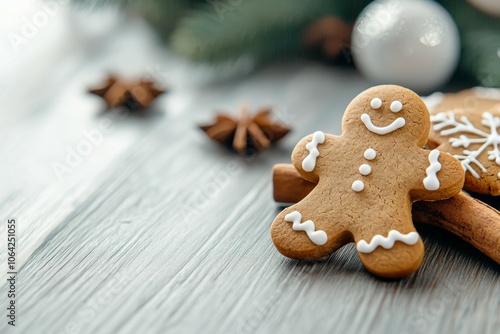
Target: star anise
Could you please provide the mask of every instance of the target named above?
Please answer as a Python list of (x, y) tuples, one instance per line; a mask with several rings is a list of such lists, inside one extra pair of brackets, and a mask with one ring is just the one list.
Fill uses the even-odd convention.
[(329, 58), (333, 58), (337, 57), (348, 49), (351, 41), (351, 37), (353, 28), (353, 24), (347, 23), (338, 17), (330, 16), (326, 16), (316, 20), (308, 27), (306, 29), (303, 35), (303, 43), (308, 47), (321, 50), (320, 51), (323, 55)]
[(123, 107), (129, 110), (140, 110), (148, 107), (156, 97), (166, 92), (165, 90), (158, 88), (156, 82), (149, 80), (128, 81), (122, 80), (110, 74), (104, 87), (95, 89), (90, 89), (89, 93), (97, 95), (103, 98), (107, 105), (108, 109), (118, 108)]
[(286, 127), (272, 120), (272, 108), (262, 108), (257, 111), (253, 117), (248, 116), (248, 109), (246, 105), (242, 105), (239, 116), (236, 119), (223, 113), (217, 114), (215, 123), (208, 125), (199, 126), (210, 139), (221, 143), (241, 154), (247, 154), (251, 153), (255, 150), (260, 151), (267, 149), (272, 143), (277, 141), (284, 137), (290, 130)]

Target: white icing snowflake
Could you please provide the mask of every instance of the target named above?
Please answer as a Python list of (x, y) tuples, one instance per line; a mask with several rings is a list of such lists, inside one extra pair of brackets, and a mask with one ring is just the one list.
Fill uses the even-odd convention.
[[(495, 161), (500, 167), (500, 152), (499, 148), (500, 140), (500, 136), (498, 132), (500, 125), (500, 117), (495, 117), (489, 112), (482, 113), (482, 124), (491, 129), (489, 134), (475, 127), (466, 116), (461, 116), (459, 121), (456, 120), (454, 112), (441, 112), (431, 116), (431, 122), (435, 124), (433, 128), (436, 132), (440, 130), (440, 135), (445, 136), (460, 133), (459, 137), (453, 137), (449, 139), (452, 147), (464, 147), (463, 154), (453, 155), (460, 161), (465, 171), (469, 171), (474, 177), (479, 178), (479, 174), (471, 165), (475, 165), (483, 172), (487, 171), (483, 164), (476, 158), (480, 155), (488, 148), (493, 148), (487, 152), (489, 161)], [(483, 144), (476, 150), (470, 150), (468, 149), (471, 144)], [(473, 134), (479, 136), (478, 138), (469, 138), (466, 134)]]

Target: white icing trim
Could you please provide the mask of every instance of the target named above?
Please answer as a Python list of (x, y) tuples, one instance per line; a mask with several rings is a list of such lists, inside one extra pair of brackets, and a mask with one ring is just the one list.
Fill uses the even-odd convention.
[(476, 97), (484, 99), (496, 100), (500, 100), (500, 89), (496, 88), (484, 87), (475, 87), (474, 86), (473, 91)]
[(364, 153), (364, 158), (368, 160), (372, 160), (376, 158), (377, 154), (377, 153), (374, 149), (370, 148), (368, 148)]
[(371, 107), (374, 109), (379, 109), (382, 105), (382, 100), (379, 98), (373, 98), (370, 103)]
[(293, 222), (292, 229), (296, 231), (305, 231), (307, 235), (312, 242), (317, 245), (323, 245), (327, 242), (328, 238), (327, 234), (322, 230), (316, 230), (314, 222), (312, 220), (308, 220), (301, 224), (302, 216), (299, 211), (293, 211), (285, 216), (285, 222)]
[(401, 101), (397, 100), (396, 100), (392, 102), (390, 106), (390, 110), (395, 113), (401, 111), (403, 106)]
[(390, 125), (383, 127), (378, 127), (374, 125), (373, 124), (369, 115), (365, 113), (361, 114), (361, 119), (367, 129), (372, 132), (381, 135), (385, 135), (390, 133), (398, 129), (403, 127), (406, 123), (405, 119), (403, 117), (399, 117), (393, 121)]
[(357, 244), (357, 250), (361, 253), (372, 253), (379, 245), (385, 249), (389, 249), (393, 247), (396, 241), (400, 241), (408, 245), (414, 245), (418, 242), (419, 238), (419, 234), (416, 232), (411, 232), (407, 234), (403, 234), (396, 230), (390, 230), (387, 237), (380, 235), (374, 235), (369, 243), (364, 240), (360, 240)]
[[(487, 169), (478, 158), (485, 150), (488, 155), (488, 160), (493, 161), (500, 167), (500, 117), (495, 117), (489, 112), (482, 113), (482, 125), (489, 128), (489, 133), (477, 128), (466, 116), (461, 116), (459, 122), (456, 118), (456, 114), (452, 111), (447, 112), (441, 112), (431, 116), (431, 121), (433, 124), (433, 130), (438, 131), (441, 136), (455, 135), (454, 137), (450, 137), (449, 141), (454, 148), (463, 147), (462, 154), (453, 154), (461, 163), (465, 172), (469, 171), (474, 177), (479, 179), (480, 175), (473, 166), (476, 165), (482, 172), (486, 173)], [(482, 144), (478, 149), (469, 149), (470, 144)]]
[(422, 97), (422, 99), (426, 105), (429, 111), (433, 111), (437, 106), (443, 102), (445, 96), (444, 93), (440, 92), (436, 92), (426, 97)]
[(318, 147), (317, 149), (318, 144), (323, 144), (325, 140), (325, 134), (320, 131), (316, 131), (312, 136), (312, 141), (306, 144), (306, 149), (310, 152), (308, 156), (303, 160), (302, 164), (302, 168), (307, 172), (312, 172), (316, 165), (316, 160), (320, 153), (319, 152)]
[(363, 190), (365, 186), (363, 182), (359, 180), (357, 180), (352, 183), (352, 189), (356, 192), (361, 192)]
[(438, 179), (436, 174), (441, 170), (442, 166), (439, 162), (438, 159), (440, 155), (440, 150), (432, 150), (429, 155), (428, 158), (430, 165), (426, 170), (427, 177), (423, 181), (424, 187), (428, 190), (434, 191), (440, 188), (440, 182)]

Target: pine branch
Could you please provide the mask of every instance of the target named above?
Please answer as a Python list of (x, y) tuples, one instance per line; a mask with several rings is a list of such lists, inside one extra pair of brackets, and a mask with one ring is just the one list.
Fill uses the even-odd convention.
[(498, 56), (498, 49), (500, 45), (500, 19), (482, 12), (473, 6), (467, 1), (445, 0), (438, 0), (450, 13), (459, 28), (462, 46), (462, 54), (459, 66), (462, 71), (474, 77), (482, 86), (500, 87), (500, 59)]
[(214, 63), (234, 59), (244, 54), (251, 55), (258, 61), (269, 60), (284, 53), (293, 54), (300, 52), (301, 48), (301, 34), (304, 28), (315, 19), (327, 15), (334, 15), (348, 21), (353, 21), (369, 0), (343, 2), (332, 0), (311, 0), (307, 1), (275, 0), (216, 0), (194, 12), (180, 22), (179, 26), (174, 32), (171, 39), (171, 43), (175, 51), (184, 56), (193, 60)]
[(150, 0), (146, 0), (151, 4), (148, 6), (141, 6), (140, 10), (153, 27), (164, 40), (166, 41), (179, 22), (184, 17), (190, 12), (197, 7), (199, 1), (191, 0), (170, 0), (166, 1)]
[(78, 6), (93, 7), (115, 5), (130, 10), (136, 11), (142, 14), (151, 24), (156, 31), (166, 40), (177, 24), (179, 20), (183, 18), (188, 13), (196, 8), (203, 1), (197, 0), (112, 0), (72, 0), (74, 4)]
[(490, 30), (476, 30), (464, 34), (462, 38), (463, 49), (461, 63), (462, 69), (473, 75), (478, 82), (483, 86), (492, 87), (500, 87), (500, 60), (499, 56), (500, 36), (500, 31)]

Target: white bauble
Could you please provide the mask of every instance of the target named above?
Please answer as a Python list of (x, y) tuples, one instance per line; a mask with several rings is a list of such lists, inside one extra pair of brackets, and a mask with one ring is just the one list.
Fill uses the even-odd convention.
[(460, 47), (458, 30), (454, 22), (446, 10), (437, 3), (427, 0), (377, 0), (367, 6), (357, 19), (353, 32), (352, 43), (352, 50), (356, 66), (364, 75), (378, 83), (387, 83), (398, 84), (421, 92), (430, 91), (444, 83), (449, 79), (456, 67), (459, 59)]

